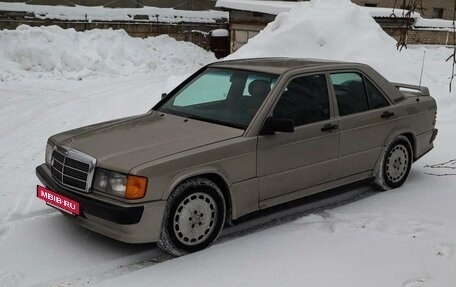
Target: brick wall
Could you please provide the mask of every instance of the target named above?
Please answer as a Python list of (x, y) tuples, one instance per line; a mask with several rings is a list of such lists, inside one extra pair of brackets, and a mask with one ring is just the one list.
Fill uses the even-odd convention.
[[(408, 34), (407, 41), (408, 44), (417, 44), (438, 45), (454, 45), (453, 33), (449, 31), (417, 30), (410, 30)], [(399, 39), (398, 31), (394, 29), (390, 29), (384, 28), (385, 32), (386, 32), (390, 35), (397, 40)]]

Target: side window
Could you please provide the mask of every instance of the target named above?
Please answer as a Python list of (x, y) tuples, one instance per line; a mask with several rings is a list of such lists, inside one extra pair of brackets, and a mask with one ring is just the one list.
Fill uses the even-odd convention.
[(174, 101), (174, 106), (188, 106), (225, 100), (227, 97), (231, 86), (230, 77), (232, 73), (225, 71), (211, 71), (200, 76), (187, 85), (183, 92), (177, 95)]
[(383, 95), (369, 80), (365, 78), (365, 82), (369, 103), (370, 109), (375, 109), (387, 106), (390, 104), (388, 102)]
[(306, 76), (293, 79), (287, 86), (277, 104), (273, 112), (273, 117), (293, 119), (296, 126), (329, 119), (330, 115), (328, 94), (325, 75), (320, 74), (318, 75)]
[(339, 115), (342, 116), (360, 112), (367, 111), (369, 107), (364, 87), (363, 80), (361, 75), (356, 73), (336, 73), (331, 75), (331, 80), (333, 85), (337, 100), (338, 104)]

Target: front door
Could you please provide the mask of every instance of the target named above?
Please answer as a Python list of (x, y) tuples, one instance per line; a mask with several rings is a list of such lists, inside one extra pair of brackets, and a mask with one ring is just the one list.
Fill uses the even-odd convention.
[(289, 81), (280, 98), (273, 109), (272, 117), (293, 119), (295, 126), (294, 133), (277, 133), (270, 135), (260, 135), (258, 140), (257, 159), (257, 172), (259, 179), (259, 185), (260, 201), (302, 190), (306, 188), (334, 180), (338, 178), (338, 165), (339, 143), (338, 121), (333, 117), (332, 101), (329, 96), (327, 80), (324, 73), (295, 77)]

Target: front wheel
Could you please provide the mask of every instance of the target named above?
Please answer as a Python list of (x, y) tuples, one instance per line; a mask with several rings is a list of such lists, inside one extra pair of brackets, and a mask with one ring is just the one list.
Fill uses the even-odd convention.
[(413, 159), (412, 154), (412, 148), (409, 140), (404, 136), (399, 136), (388, 146), (383, 156), (381, 164), (374, 181), (374, 185), (381, 190), (387, 190), (399, 187), (404, 183), (407, 178), (410, 171)]
[(216, 240), (221, 231), (225, 221), (226, 209), (225, 201), (222, 193), (219, 187), (211, 181), (205, 178), (193, 178), (178, 185), (168, 200), (168, 205), (165, 212), (162, 226), (161, 237), (158, 242), (158, 246), (165, 251), (174, 255), (180, 256), (203, 249), (209, 246), (212, 242)]

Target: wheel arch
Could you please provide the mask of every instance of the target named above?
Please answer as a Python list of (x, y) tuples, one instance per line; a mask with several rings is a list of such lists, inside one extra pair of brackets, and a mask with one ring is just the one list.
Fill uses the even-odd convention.
[(411, 146), (413, 157), (414, 161), (415, 160), (417, 156), (416, 153), (416, 139), (415, 135), (411, 132), (407, 132), (402, 134), (401, 135), (406, 137), (409, 141)]
[(404, 136), (410, 142), (413, 158), (414, 160), (416, 157), (416, 137), (412, 130), (410, 129), (400, 129), (391, 133), (390, 135), (384, 143), (372, 173), (373, 176), (376, 175), (380, 167), (381, 162), (385, 151), (391, 143), (395, 141), (399, 136)]
[(172, 193), (179, 184), (188, 180), (199, 177), (202, 177), (212, 181), (219, 187), (224, 197), (225, 202), (226, 206), (226, 220), (231, 220), (232, 201), (231, 198), (230, 185), (228, 180), (223, 174), (216, 170), (212, 169), (204, 169), (196, 171), (189, 172), (176, 176), (172, 181), (164, 194), (162, 199), (167, 200)]

